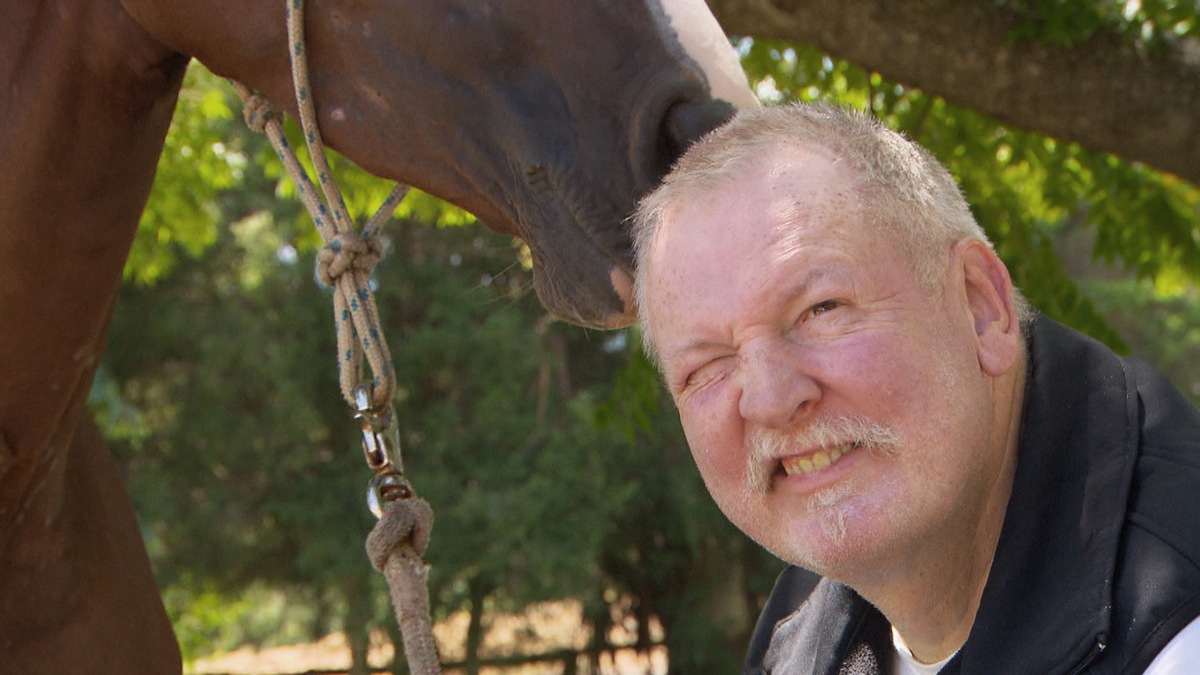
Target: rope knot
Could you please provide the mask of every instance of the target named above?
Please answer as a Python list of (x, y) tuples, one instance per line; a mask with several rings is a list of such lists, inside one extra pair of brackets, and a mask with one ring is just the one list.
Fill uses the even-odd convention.
[(375, 236), (364, 238), (355, 232), (343, 232), (335, 235), (329, 243), (317, 253), (317, 274), (322, 283), (332, 286), (340, 276), (349, 270), (353, 269), (369, 273), (383, 256), (383, 243)]
[(386, 570), (390, 558), (395, 554), (418, 564), (428, 546), (434, 517), (432, 509), (426, 501), (416, 497), (388, 502), (384, 507), (384, 513), (368, 536), (367, 545), (368, 556), (375, 567), (382, 572)]
[(243, 112), (246, 124), (252, 130), (258, 133), (265, 133), (267, 123), (272, 119), (280, 119), (281, 115), (264, 95), (255, 93), (245, 99)]

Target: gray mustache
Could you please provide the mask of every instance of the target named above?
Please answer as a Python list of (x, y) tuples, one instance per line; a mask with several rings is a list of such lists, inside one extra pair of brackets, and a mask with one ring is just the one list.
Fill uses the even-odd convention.
[(816, 421), (794, 430), (759, 429), (752, 432), (748, 440), (747, 466), (748, 490), (753, 493), (769, 493), (775, 460), (801, 452), (809, 452), (850, 444), (864, 447), (873, 452), (892, 455), (900, 445), (900, 435), (893, 429), (861, 416), (848, 416)]

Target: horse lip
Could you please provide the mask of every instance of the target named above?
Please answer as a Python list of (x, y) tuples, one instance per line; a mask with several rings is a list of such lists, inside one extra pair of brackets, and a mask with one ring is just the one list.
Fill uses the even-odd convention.
[(605, 330), (615, 329), (625, 327), (633, 323), (634, 317), (622, 311), (597, 312), (589, 308), (584, 308), (573, 302), (564, 302), (560, 296), (543, 292), (544, 285), (537, 282), (535, 273), (535, 286), (540, 301), (552, 315), (559, 319), (582, 327)]
[(532, 256), (534, 287), (543, 306), (561, 320), (591, 328), (612, 329), (628, 326), (634, 321), (632, 261), (626, 211), (632, 211), (640, 194), (639, 187), (625, 182), (613, 185), (565, 170), (552, 158), (527, 165), (524, 197), (509, 202), (516, 207), (515, 220)]
[(588, 328), (613, 329), (625, 327), (633, 323), (636, 318), (632, 296), (632, 274), (615, 265), (601, 268), (596, 264), (599, 250), (592, 250), (592, 265), (584, 263), (572, 268), (571, 275), (560, 274), (555, 267), (545, 264), (545, 253), (535, 253), (533, 270), (534, 288), (543, 306), (559, 319)]

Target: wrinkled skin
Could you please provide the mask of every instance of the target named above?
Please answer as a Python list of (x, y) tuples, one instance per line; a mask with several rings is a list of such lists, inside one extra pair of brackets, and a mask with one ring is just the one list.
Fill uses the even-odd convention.
[[(179, 673), (179, 652), (161, 604), (128, 497), (84, 403), (103, 349), (125, 258), (147, 196), (187, 63), (193, 56), (221, 75), (242, 81), (287, 109), (291, 101), (282, 1), (237, 3), (230, 0), (0, 0), (0, 258), (0, 505), (0, 671), (11, 673)], [(469, 209), (497, 230), (525, 237), (534, 253), (538, 293), (550, 310), (569, 320), (603, 327), (629, 323), (629, 249), (622, 222), (640, 194), (651, 186), (681, 148), (749, 99), (743, 83), (720, 83), (659, 28), (667, 24), (659, 7), (639, 1), (575, 3), (527, 0), (415, 2), (311, 0), (306, 23), (314, 96), (328, 144), (377, 175), (408, 182)], [(720, 84), (728, 94), (715, 102), (709, 95)]]

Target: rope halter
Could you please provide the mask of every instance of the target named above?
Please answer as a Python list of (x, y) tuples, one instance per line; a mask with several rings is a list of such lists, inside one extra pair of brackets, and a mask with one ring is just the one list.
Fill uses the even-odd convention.
[[(248, 127), (266, 134), (293, 182), (325, 244), (317, 256), (317, 274), (322, 282), (333, 287), (334, 316), (337, 335), (340, 389), (361, 427), (363, 452), (374, 475), (368, 486), (368, 505), (379, 519), (368, 540), (368, 552), (374, 566), (387, 578), (411, 673), (435, 675), (441, 671), (431, 630), (427, 584), (428, 569), (422, 559), (434, 518), (427, 502), (418, 498), (405, 477), (392, 402), (397, 383), (370, 284), (370, 273), (384, 253), (380, 231), (408, 190), (399, 184), (361, 230), (357, 230), (346, 208), (327, 160), (311, 96), (303, 35), (303, 0), (285, 0), (293, 80), (299, 115), (309, 153), (318, 177), (319, 190), (298, 160), (283, 132), (282, 115), (263, 97), (237, 82), (231, 83), (244, 102)], [(373, 376), (368, 382), (362, 378), (364, 358)]]

